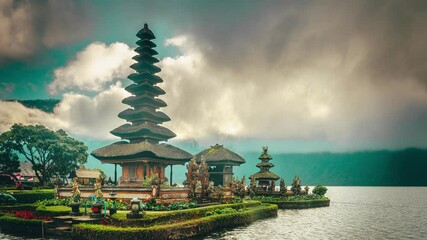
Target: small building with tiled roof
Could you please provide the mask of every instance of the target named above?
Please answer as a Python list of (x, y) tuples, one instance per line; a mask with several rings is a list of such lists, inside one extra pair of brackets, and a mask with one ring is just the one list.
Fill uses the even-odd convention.
[(222, 186), (228, 186), (232, 180), (233, 176), (233, 166), (239, 166), (246, 162), (241, 156), (234, 152), (226, 148), (222, 145), (217, 144), (195, 155), (196, 162), (200, 163), (203, 157), (204, 158), (209, 167), (209, 177), (210, 181), (213, 181), (215, 186), (221, 185)]
[(91, 185), (95, 184), (97, 178), (98, 179), (99, 179), (101, 175), (100, 171), (95, 169), (86, 169), (84, 165), (80, 165), (80, 166), (76, 171), (75, 173), (79, 183), (83, 185)]

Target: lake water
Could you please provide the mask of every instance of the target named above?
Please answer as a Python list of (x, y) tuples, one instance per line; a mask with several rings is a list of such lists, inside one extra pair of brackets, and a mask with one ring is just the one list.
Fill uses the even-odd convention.
[[(331, 207), (299, 210), (279, 210), (278, 217), (261, 220), (245, 226), (214, 233), (203, 239), (326, 239), (427, 239), (427, 187), (329, 187), (327, 196), (331, 198)], [(11, 239), (15, 240), (22, 239), (0, 234), (0, 239)]]
[(278, 217), (258, 221), (249, 225), (209, 235), (206, 239), (333, 239), (427, 239), (427, 187), (329, 187), (326, 195), (331, 198), (331, 207), (299, 210), (279, 210)]

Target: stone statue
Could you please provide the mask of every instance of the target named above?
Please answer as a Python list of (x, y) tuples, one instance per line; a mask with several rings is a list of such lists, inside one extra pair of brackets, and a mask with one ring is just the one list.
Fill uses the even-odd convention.
[(282, 194), (287, 192), (285, 191), (287, 190), (286, 187), (285, 182), (283, 178), (281, 178), (280, 181), (280, 191)]
[(96, 179), (96, 182), (94, 186), (94, 190), (95, 202), (102, 202), (102, 200), (103, 194), (101, 189), (102, 185), (100, 179), (98, 179), (100, 178)]
[(152, 197), (155, 198), (160, 196), (160, 190), (161, 180), (158, 175), (159, 174), (155, 174), (151, 181), (152, 189)]
[(190, 198), (194, 199), (196, 196), (196, 186), (198, 179), (198, 169), (199, 167), (194, 158), (193, 159), (192, 158), (187, 166), (186, 181), (185, 179), (186, 186), (190, 188), (189, 198)]
[(296, 195), (300, 195), (301, 193), (301, 181), (299, 176), (295, 176), (293, 180), (292, 187), (291, 186), (291, 191)]
[(311, 189), (307, 186), (304, 188), (306, 192), (306, 194), (309, 194), (309, 189)]
[(209, 193), (208, 194), (209, 182), (209, 167), (203, 155), (201, 158), (201, 163), (199, 164), (198, 175), (198, 180), (200, 181), (201, 185), (201, 198), (204, 199), (208, 197)]
[(81, 193), (78, 186), (78, 179), (76, 176), (73, 180), (73, 187), (71, 199), (72, 202), (80, 202), (81, 194)]

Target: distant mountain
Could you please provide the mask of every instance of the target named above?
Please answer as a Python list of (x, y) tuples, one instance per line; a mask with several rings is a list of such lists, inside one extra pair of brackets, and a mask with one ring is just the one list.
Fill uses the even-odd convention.
[[(321, 184), (325, 185), (358, 186), (427, 186), (427, 179), (426, 175), (427, 167), (427, 150), (414, 148), (397, 151), (367, 151), (348, 153), (309, 153), (277, 154), (271, 153), (273, 158), (272, 163), (276, 165), (271, 171), (284, 178), (287, 185), (290, 185), (294, 176), (296, 175), (300, 176), (304, 185), (310, 185)], [(255, 165), (259, 162), (258, 157), (260, 153), (245, 153), (241, 154), (247, 162), (240, 167), (235, 167), (235, 175), (240, 176), (246, 175), (246, 177), (259, 170)]]
[(4, 101), (9, 101), (11, 102), (16, 101), (20, 103), (29, 108), (35, 108), (43, 111), (48, 113), (52, 113), (55, 106), (60, 103), (61, 100), (57, 99), (46, 99), (26, 100), (21, 100), (9, 99), (11, 100), (6, 100)]

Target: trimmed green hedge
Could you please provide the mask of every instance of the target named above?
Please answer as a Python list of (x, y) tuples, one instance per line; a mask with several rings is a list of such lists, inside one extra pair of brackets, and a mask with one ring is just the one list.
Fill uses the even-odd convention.
[(118, 239), (122, 240), (145, 239), (178, 239), (205, 235), (213, 231), (220, 229), (238, 226), (250, 223), (256, 220), (276, 216), (278, 209), (276, 205), (265, 204), (260, 206), (249, 209), (245, 211), (227, 214), (222, 214), (209, 216), (186, 221), (169, 224), (165, 224), (148, 227), (133, 227), (128, 228), (89, 224), (80, 224), (73, 227), (72, 235), (73, 239), (86, 240), (101, 240)]
[(117, 213), (112, 216), (110, 220), (113, 225), (126, 227), (130, 226), (135, 227), (146, 227), (158, 224), (168, 223), (180, 221), (184, 221), (192, 219), (204, 217), (207, 212), (213, 211), (217, 209), (232, 208), (237, 210), (243, 208), (247, 208), (256, 207), (261, 205), (261, 201), (248, 201), (248, 202), (229, 204), (225, 204), (203, 207), (182, 210), (178, 210), (159, 213), (157, 212), (146, 212), (145, 218), (137, 219), (126, 219), (126, 213)]
[[(39, 216), (44, 216), (53, 217), (67, 215), (71, 212), (71, 207), (67, 206), (39, 206), (36, 210), (36, 214)], [(91, 213), (91, 210), (88, 206), (87, 211), (87, 213)], [(84, 213), (84, 208), (80, 208), (80, 212), (83, 213)]]
[(270, 200), (260, 200), (264, 203), (276, 204), (280, 209), (304, 209), (308, 208), (325, 207), (330, 206), (330, 199), (326, 198), (322, 199), (310, 200), (290, 201)]
[(53, 199), (55, 196), (55, 192), (51, 190), (47, 191), (48, 190), (45, 190), (41, 191), (27, 191), (13, 192), (12, 195), (17, 201), (17, 203), (34, 203), (38, 201), (38, 200), (49, 199)]
[(42, 234), (42, 220), (30, 219), (26, 219), (18, 218), (7, 214), (0, 217), (0, 226), (3, 232), (12, 234), (16, 234), (30, 236), (41, 236)]
[(5, 210), (22, 210), (35, 211), (37, 209), (38, 205), (34, 204), (30, 204), (26, 203), (28, 204), (18, 204), (14, 205), (0, 206), (0, 211)]

